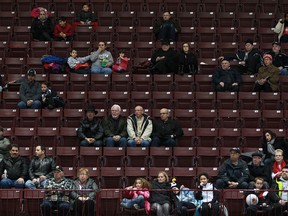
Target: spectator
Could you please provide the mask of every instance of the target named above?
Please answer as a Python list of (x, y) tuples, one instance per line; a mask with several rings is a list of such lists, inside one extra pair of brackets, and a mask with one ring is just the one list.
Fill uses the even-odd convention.
[(4, 135), (4, 129), (1, 125), (0, 128), (0, 163), (4, 157), (9, 155), (10, 140), (2, 135)]
[(73, 199), (72, 204), (72, 206), (75, 212), (75, 216), (82, 215), (83, 212), (85, 212), (85, 216), (91, 216), (95, 215), (95, 204), (96, 192), (98, 192), (98, 186), (94, 180), (89, 176), (89, 170), (86, 168), (80, 168), (78, 172), (78, 177), (74, 182), (73, 190), (71, 194), (71, 198)]
[(112, 69), (111, 68), (113, 64), (114, 63), (113, 58), (110, 52), (106, 50), (106, 43), (102, 41), (100, 41), (98, 45), (98, 50), (94, 52), (92, 52), (90, 56), (90, 60), (92, 61), (91, 73), (100, 74), (98, 73), (110, 74), (112, 73)]
[(274, 32), (278, 34), (278, 41), (281, 43), (287, 43), (288, 41), (288, 13), (284, 13), (284, 14), (283, 18), (279, 19), (277, 24), (276, 25), (274, 29)]
[(111, 107), (111, 113), (108, 117), (107, 116), (103, 122), (104, 134), (104, 140), (106, 144), (107, 147), (112, 147), (116, 146), (125, 147), (127, 146), (127, 119), (122, 116), (121, 115), (121, 108), (119, 105), (115, 104)]
[(255, 188), (255, 181), (254, 181), (256, 177), (261, 177), (263, 180), (262, 184), (265, 189), (269, 189), (270, 188), (271, 178), (271, 171), (269, 166), (265, 165), (264, 164), (262, 161), (263, 155), (261, 152), (257, 151), (257, 152), (252, 153), (252, 161), (248, 163), (249, 175), (249, 188), (251, 189)]
[(196, 199), (202, 204), (198, 205), (196, 211), (200, 211), (201, 215), (202, 216), (211, 216), (211, 215), (215, 216), (219, 215), (219, 195), (215, 188), (213, 184), (209, 182), (210, 180), (210, 176), (206, 173), (200, 173), (199, 176), (200, 185), (198, 187), (199, 191), (195, 194)]
[(261, 65), (261, 55), (262, 57), (261, 51), (256, 48), (254, 48), (253, 41), (250, 39), (249, 39), (245, 42), (245, 46), (244, 50), (239, 51), (236, 53), (232, 55), (218, 57), (221, 62), (223, 59), (232, 60), (237, 60), (239, 63), (237, 70), (240, 74), (255, 74), (257, 73), (259, 68)]
[(190, 74), (190, 75), (198, 73), (198, 60), (196, 56), (191, 52), (190, 51), (190, 47), (189, 43), (186, 43), (186, 42), (182, 44), (182, 49), (178, 56), (178, 74), (182, 75), (185, 74)]
[(29, 166), (29, 179), (26, 183), (25, 186), (30, 189), (43, 188), (46, 183), (47, 179), (52, 177), (56, 166), (55, 160), (51, 157), (47, 157), (46, 154), (46, 149), (45, 147), (41, 145), (37, 145), (35, 151), (35, 155), (32, 159)]
[(282, 174), (282, 168), (286, 166), (286, 163), (283, 156), (283, 150), (281, 149), (276, 149), (275, 152), (275, 161), (272, 165), (272, 172), (271, 176), (273, 180), (276, 180), (280, 178)]
[(80, 123), (80, 126), (77, 131), (77, 135), (80, 140), (80, 146), (102, 146), (102, 137), (104, 132), (103, 128), (99, 119), (94, 116), (96, 116), (98, 112), (96, 110), (94, 106), (90, 105), (86, 108), (85, 112), (86, 116)]
[(247, 189), (249, 185), (247, 182), (249, 178), (249, 171), (247, 165), (245, 161), (239, 158), (240, 156), (240, 150), (241, 149), (233, 147), (235, 148), (230, 149), (230, 158), (224, 161), (224, 162), (220, 167), (218, 175), (218, 179), (216, 181), (216, 188), (219, 189), (229, 188), (230, 189), (236, 188), (241, 189)]
[(63, 107), (65, 104), (64, 100), (61, 97), (57, 96), (57, 93), (55, 89), (49, 88), (47, 83), (43, 83), (41, 84), (42, 98), (42, 108), (46, 108), (47, 107), (49, 109), (53, 109), (57, 107)]
[(74, 31), (72, 26), (69, 22), (68, 24), (67, 21), (66, 17), (62, 16), (58, 19), (58, 24), (55, 25), (54, 30), (54, 39), (57, 41), (72, 41), (73, 39)]
[(284, 53), (282, 52), (281, 48), (281, 44), (278, 42), (273, 42), (272, 45), (272, 50), (266, 53), (271, 55), (273, 60), (272, 63), (275, 66), (280, 70), (279, 74), (282, 75), (288, 75), (288, 56)]
[(274, 161), (275, 157), (275, 149), (282, 149), (284, 154), (284, 158), (287, 159), (288, 159), (288, 150), (285, 142), (283, 138), (281, 137), (277, 137), (275, 133), (273, 131), (269, 130), (265, 130), (263, 134), (262, 145), (263, 152), (265, 155), (264, 164), (267, 165), (271, 165), (272, 161)]
[(73, 189), (73, 182), (70, 180), (65, 178), (63, 168), (60, 166), (56, 166), (55, 170), (54, 171), (54, 177), (48, 179), (44, 187), (45, 190), (46, 188), (46, 194), (43, 201), (41, 205), (40, 204), (42, 215), (45, 216), (51, 216), (52, 214), (52, 210), (58, 210), (58, 215), (64, 216), (68, 216), (70, 211), (70, 191), (68, 191)]
[(158, 174), (157, 179), (152, 180), (151, 189), (150, 200), (151, 206), (151, 210), (156, 211), (156, 215), (159, 216), (164, 216), (162, 215), (168, 216), (171, 209), (172, 205), (174, 202), (174, 196), (172, 192), (170, 190), (171, 188), (169, 182), (169, 178), (166, 172), (161, 170)]
[(146, 213), (149, 214), (150, 208), (150, 204), (149, 200), (150, 194), (149, 190), (150, 188), (150, 184), (146, 179), (142, 178), (137, 178), (132, 186), (129, 186), (125, 188), (124, 193), (124, 198), (122, 199), (121, 206), (128, 209), (141, 209), (145, 208)]
[(272, 62), (273, 60), (271, 55), (267, 54), (266, 54), (263, 56), (264, 66), (260, 67), (257, 75), (256, 80), (254, 87), (253, 92), (258, 92), (262, 91), (269, 92), (274, 92), (279, 90), (279, 69), (272, 64)]
[(21, 109), (25, 109), (29, 108), (33, 109), (37, 109), (41, 108), (41, 87), (39, 83), (35, 81), (36, 73), (37, 72), (33, 69), (29, 69), (27, 73), (27, 79), (22, 82), (20, 88), (20, 100), (22, 100), (18, 103), (18, 107)]
[(194, 196), (194, 194), (192, 190), (182, 185), (177, 184), (176, 179), (177, 178), (173, 178), (171, 184), (171, 190), (172, 188), (174, 195), (175, 193), (176, 201), (176, 210), (178, 215), (185, 216), (187, 215), (187, 209), (195, 209), (196, 207), (197, 202)]
[(46, 10), (42, 8), (41, 7), (39, 16), (33, 20), (31, 27), (31, 31), (33, 39), (37, 41), (53, 41), (53, 25), (51, 20), (49, 16), (48, 15), (47, 10)]
[[(1, 73), (0, 75), (0, 93), (5, 90), (4, 83), (3, 84)], [(4, 89), (3, 90), (3, 88), (4, 88)]]
[(70, 53), (70, 57), (68, 58), (67, 62), (70, 68), (70, 71), (74, 73), (83, 74), (88, 74), (90, 71), (89, 66), (90, 65), (86, 62), (90, 60), (90, 55), (85, 57), (77, 57), (77, 50), (73, 49), (72, 49)]
[(181, 31), (180, 25), (179, 24), (176, 20), (172, 18), (170, 13), (166, 11), (166, 12), (163, 13), (163, 17), (159, 19), (155, 22), (153, 27), (153, 31), (157, 39), (161, 41), (165, 41), (174, 42), (176, 41), (176, 37)]
[(98, 26), (97, 17), (96, 13), (91, 11), (90, 9), (90, 5), (87, 3), (83, 3), (82, 5), (82, 9), (77, 16), (76, 21), (74, 24), (75, 28), (76, 27), (79, 25), (93, 25), (93, 28), (96, 28)]
[(119, 56), (116, 61), (116, 65), (115, 63), (112, 67), (113, 72), (117, 72), (121, 73), (126, 72), (128, 67), (128, 63), (129, 59), (125, 56), (125, 52), (124, 50), (120, 50), (119, 52)]
[[(250, 205), (246, 205), (246, 215), (251, 216), (255, 216), (257, 215), (257, 211), (259, 210), (265, 214), (263, 215), (274, 215), (272, 209), (273, 211), (272, 206), (276, 203), (277, 197), (276, 193), (273, 191), (263, 191), (268, 188), (266, 188), (264, 183), (264, 179), (260, 177), (256, 177), (254, 181), (255, 181), (255, 184), (253, 188), (250, 188), (254, 190), (247, 193), (246, 200), (248, 199), (248, 203), (253, 203)], [(253, 197), (250, 196), (255, 194), (258, 199), (258, 202), (253, 200)], [(252, 199), (250, 201), (249, 198), (250, 198)]]
[(27, 173), (28, 169), (27, 162), (24, 158), (20, 156), (19, 147), (17, 144), (11, 144), (9, 154), (10, 152), (10, 155), (4, 158), (0, 163), (0, 171), (2, 180), (0, 182), (0, 188), (4, 189), (8, 189), (13, 187), (18, 188), (24, 188), (25, 184), (25, 181), (27, 177)]
[(212, 80), (214, 87), (215, 91), (226, 91), (235, 92), (239, 91), (242, 78), (240, 73), (234, 69), (230, 67), (230, 64), (229, 60), (225, 59), (222, 59), (221, 63), (221, 67), (216, 68), (212, 76)]
[(183, 136), (183, 131), (180, 125), (174, 120), (170, 117), (170, 111), (166, 108), (162, 108), (160, 111), (160, 120), (157, 120), (153, 121), (153, 126), (152, 139), (151, 146), (157, 146), (155, 147), (161, 146), (172, 147), (176, 146), (176, 141), (179, 137)]
[(274, 215), (283, 215), (285, 210), (287, 210), (288, 208), (288, 193), (287, 195), (288, 187), (288, 166), (284, 166), (283, 168), (282, 166), (280, 178), (276, 181), (275, 182), (271, 189), (276, 190), (278, 190), (278, 195), (277, 193), (276, 201), (273, 207), (274, 207), (274, 211), (273, 209)]
[(152, 122), (149, 118), (151, 118), (146, 114), (144, 112), (144, 108), (140, 106), (136, 106), (135, 109), (135, 113), (130, 115), (127, 120), (128, 145), (129, 147), (134, 146), (132, 147), (138, 146), (147, 147), (150, 145), (151, 139), (150, 137), (152, 132), (153, 127)]
[(151, 60), (152, 64), (152, 68), (150, 70), (151, 73), (160, 74), (166, 74), (174, 72), (178, 71), (177, 70), (177, 55), (176, 51), (172, 48), (170, 48), (170, 43), (165, 41), (164, 41), (162, 42), (161, 43), (161, 48), (155, 51), (152, 56)]

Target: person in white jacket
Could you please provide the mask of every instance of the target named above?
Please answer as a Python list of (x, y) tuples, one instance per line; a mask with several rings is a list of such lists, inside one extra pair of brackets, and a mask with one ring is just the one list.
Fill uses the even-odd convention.
[(278, 34), (278, 41), (281, 43), (287, 43), (288, 41), (288, 13), (284, 13), (284, 14), (283, 18), (279, 19), (279, 20), (274, 29), (274, 32)]

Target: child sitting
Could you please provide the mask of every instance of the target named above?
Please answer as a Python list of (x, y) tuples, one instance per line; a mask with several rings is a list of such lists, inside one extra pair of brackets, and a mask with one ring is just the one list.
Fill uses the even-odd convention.
[(43, 83), (41, 84), (42, 98), (42, 108), (46, 108), (51, 109), (58, 107), (63, 107), (65, 103), (63, 99), (61, 97), (57, 96), (57, 92), (51, 88), (48, 88), (48, 84), (47, 83)]
[(112, 67), (112, 71), (114, 72), (118, 72), (122, 73), (127, 71), (128, 65), (128, 61), (130, 60), (126, 57), (125, 56), (125, 52), (124, 50), (120, 50), (119, 52), (119, 56), (116, 61), (116, 65), (115, 63)]
[(196, 208), (196, 200), (194, 197), (194, 193), (188, 188), (187, 188), (183, 185), (178, 185), (176, 181), (176, 178), (173, 178), (171, 184), (171, 188), (176, 197), (176, 202), (177, 214), (182, 216), (186, 216), (187, 214), (187, 209), (191, 209)]
[(90, 70), (89, 71), (89, 66), (87, 62), (90, 58), (90, 56), (82, 57), (77, 57), (77, 51), (74, 49), (72, 49), (70, 53), (70, 57), (68, 58), (67, 62), (70, 68), (70, 71), (74, 73), (83, 74), (88, 74)]
[(148, 214), (150, 210), (150, 204), (148, 200), (149, 200), (150, 194), (149, 190), (150, 188), (150, 184), (146, 179), (142, 178), (137, 178), (134, 183), (133, 186), (126, 187), (124, 193), (125, 199), (124, 197), (121, 203), (121, 206), (125, 208), (132, 209), (136, 209), (145, 208), (146, 213)]
[[(199, 184), (198, 188), (201, 191), (199, 191), (195, 194), (195, 198), (200, 201), (199, 202), (196, 211), (200, 211), (200, 215), (203, 216), (209, 216), (214, 215), (212, 216), (217, 216), (220, 214), (219, 213), (218, 193), (216, 191), (213, 184), (209, 182), (210, 177), (207, 173), (203, 173), (199, 175), (200, 186)], [(195, 214), (198, 215), (198, 212)]]
[(82, 9), (79, 13), (74, 24), (75, 29), (78, 25), (93, 25), (94, 30), (98, 25), (97, 18), (95, 14), (90, 9), (90, 7), (88, 3), (83, 3), (82, 5)]

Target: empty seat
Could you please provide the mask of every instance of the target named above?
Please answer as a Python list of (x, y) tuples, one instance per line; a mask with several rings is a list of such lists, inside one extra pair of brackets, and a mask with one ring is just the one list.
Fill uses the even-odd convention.
[(20, 99), (19, 92), (14, 91), (8, 92), (9, 91), (4, 91), (3, 94), (3, 108), (10, 109), (16, 109), (17, 107), (17, 103), (18, 103)]
[(173, 108), (173, 96), (172, 92), (168, 91), (154, 91), (152, 95), (152, 100), (153, 98), (152, 104), (153, 108), (157, 108), (160, 109), (164, 107), (169, 108), (167, 109)]
[(121, 106), (121, 107), (126, 109), (130, 109), (130, 92), (126, 91), (110, 91), (109, 98), (109, 102), (108, 106), (111, 107), (113, 104), (117, 104)]
[(184, 135), (178, 139), (178, 141), (177, 146), (182, 147), (190, 147), (194, 146), (194, 142), (195, 130), (192, 128), (182, 128), (183, 130)]
[(282, 110), (268, 110), (264, 109), (263, 111), (262, 109), (263, 127), (264, 128), (284, 128), (285, 124), (284, 113)]
[(150, 147), (150, 166), (155, 167), (171, 167), (172, 163), (172, 148), (166, 147)]
[(195, 145), (199, 146), (208, 147), (217, 147), (219, 144), (219, 139), (217, 138), (218, 134), (218, 129), (214, 128), (196, 128), (195, 131), (196, 140), (195, 141)]
[(36, 109), (20, 109), (19, 116), (20, 123), (19, 124), (20, 127), (36, 127), (40, 126), (41, 108), (40, 110)]
[(196, 156), (196, 148), (194, 147), (179, 147), (177, 146), (173, 148), (173, 166), (176, 167), (194, 167), (196, 164), (196, 160), (195, 162)]
[[(1, 40), (0, 45), (0, 61), (2, 66), (4, 62), (4, 59), (8, 51), (8, 45), (6, 41)], [(1, 33), (1, 26), (0, 28), (0, 40), (2, 36)], [(3, 68), (3, 66), (0, 67)]]
[[(182, 27), (181, 28), (181, 34), (178, 35), (177, 38), (178, 36), (178, 41), (182, 42), (193, 41), (194, 41), (196, 34), (196, 29), (194, 26), (190, 26), (184, 27), (186, 26)], [(193, 42), (191, 42), (190, 45), (191, 47), (191, 43), (195, 43)]]
[(194, 98), (194, 93), (190, 91), (174, 91), (174, 97), (173, 95), (174, 100), (174, 104), (173, 104), (175, 108), (184, 109), (192, 109), (196, 107), (196, 102)]
[(195, 118), (194, 120), (195, 114), (195, 110), (191, 109), (174, 109), (174, 117), (181, 126), (181, 127), (186, 128), (191, 128), (195, 126)]
[(153, 27), (151, 26), (144, 26), (140, 25), (142, 26), (137, 26), (135, 29), (136, 34), (135, 37), (136, 35), (136, 40), (139, 41), (155, 41), (155, 36), (153, 32)]
[(90, 41), (92, 42), (94, 38), (94, 31), (93, 26), (79, 25), (75, 28), (75, 34), (76, 40), (81, 41)]
[(31, 57), (38, 58), (44, 55), (49, 55), (51, 50), (51, 42), (45, 41), (31, 41), (30, 44)]
[(19, 150), (21, 157), (25, 158), (26, 161), (29, 166), (30, 160), (32, 157), (33, 156), (32, 147), (28, 147), (30, 146), (26, 147), (19, 147)]
[(132, 11), (117, 11), (116, 17), (118, 17), (115, 20), (115, 25), (118, 27), (130, 27), (134, 26), (136, 16), (136, 12)]
[(177, 181), (189, 188), (192, 189), (192, 188), (196, 188), (196, 179), (195, 177), (197, 176), (196, 172), (196, 168), (194, 167), (172, 167), (173, 177), (176, 177)]
[[(32, 19), (31, 13), (32, 7), (31, 9), (25, 10), (19, 10), (17, 16), (18, 14), (17, 25), (20, 26), (31, 26), (31, 25), (33, 21), (33, 17)], [(29, 3), (26, 4), (29, 5)], [(19, 4), (18, 2), (17, 4)]]
[(257, 147), (259, 147), (261, 145), (261, 141), (263, 133), (263, 130), (259, 128), (242, 128), (241, 132), (242, 146)]
[(240, 113), (239, 110), (235, 109), (218, 109), (218, 121), (219, 127), (226, 128), (237, 128), (241, 127)]
[(108, 105), (109, 96), (108, 92), (104, 91), (88, 91), (88, 102), (89, 104), (93, 104), (96, 107), (100, 109), (106, 109)]
[(214, 91), (212, 83), (212, 76), (211, 74), (207, 75), (201, 74), (197, 74), (195, 77), (195, 82), (197, 86), (197, 91)]
[(58, 165), (68, 167), (77, 167), (78, 165), (78, 154), (79, 156), (78, 150), (79, 152), (78, 146), (71, 147), (65, 146), (67, 147), (60, 146), (62, 147), (57, 146), (59, 147), (56, 147), (56, 161)]
[(126, 153), (125, 151), (126, 149), (122, 147), (106, 147), (104, 148), (103, 149), (103, 155), (102, 166), (105, 167), (112, 167), (116, 164), (119, 166), (124, 167), (125, 161), (125, 157)]
[(217, 43), (213, 41), (208, 41), (210, 42), (198, 42), (197, 44), (197, 48), (199, 52), (199, 58), (212, 58), (210, 59), (217, 58), (219, 55), (219, 51), (217, 49)]
[(204, 167), (218, 167), (219, 165), (219, 148), (217, 147), (199, 147), (198, 145), (197, 150), (197, 166)]
[(77, 171), (76, 167), (68, 167), (64, 166), (63, 169), (64, 175), (66, 178), (75, 179), (77, 176)]
[(101, 163), (102, 153), (102, 148), (100, 147), (86, 147), (80, 146), (80, 151), (79, 166), (82, 167), (93, 166), (100, 167)]
[(66, 100), (67, 98), (67, 104), (66, 102), (65, 107), (72, 109), (84, 109), (86, 107), (87, 103), (87, 94), (86, 92), (81, 90), (82, 91), (66, 91), (67, 95)]
[(155, 47), (154, 48), (154, 43), (151, 41), (135, 41), (134, 44), (136, 52), (136, 56), (134, 57), (143, 58), (151, 58), (153, 51)]
[(17, 109), (1, 109), (0, 116), (0, 125), (2, 125), (6, 128), (13, 128), (17, 126), (18, 126), (19, 121), (18, 123), (19, 110)]
[(151, 92), (147, 91), (148, 92), (140, 91), (131, 91), (131, 107), (135, 107), (135, 106), (139, 105), (143, 107), (148, 108), (148, 109), (152, 107), (152, 103), (151, 98), (152, 100), (152, 96)]
[(30, 42), (31, 38), (31, 26), (14, 26), (13, 31), (13, 40), (18, 41), (25, 41)]
[[(197, 27), (196, 30), (197, 34), (196, 36), (196, 40), (202, 42), (206, 42), (217, 41), (217, 36), (216, 27), (212, 27), (208, 26), (210, 27)], [(198, 46), (198, 43), (197, 44)]]
[(4, 66), (4, 73), (8, 74), (12, 73), (17, 74), (22, 74), (24, 71), (24, 67), (26, 62), (26, 58), (20, 57), (21, 58), (13, 57), (6, 57), (4, 61), (5, 65)]
[(239, 101), (240, 109), (249, 109), (253, 110), (258, 109), (260, 108), (259, 93), (257, 92), (239, 92), (238, 97)]
[(206, 128), (217, 127), (219, 126), (217, 121), (218, 119), (217, 120), (218, 113), (217, 115), (217, 110), (213, 109), (197, 109), (196, 113), (195, 126), (197, 127)]
[[(0, 26), (14, 26), (16, 15), (15, 11), (0, 11)], [(31, 15), (30, 16), (31, 18)]]
[(0, 192), (0, 200), (1, 210), (1, 214), (6, 215), (16, 215), (20, 214), (21, 210), (21, 202), (23, 195), (23, 191), (18, 189), (2, 189)]
[[(100, 16), (99, 19), (100, 26), (97, 26), (96, 30), (95, 31), (96, 40), (99, 41), (104, 41), (111, 42), (112, 40), (112, 36), (114, 32), (114, 31), (113, 27), (108, 25), (109, 26), (105, 25), (102, 26)], [(99, 11), (98, 14), (99, 16)], [(98, 42), (97, 43), (98, 45)]]
[(71, 42), (67, 41), (53, 41), (51, 47), (51, 54), (64, 58), (67, 58), (67, 55), (68, 57), (71, 50)]
[(125, 159), (126, 163), (126, 167), (146, 167), (148, 166), (149, 154), (149, 148), (144, 147), (141, 147), (137, 148), (127, 148), (126, 151), (126, 157)]
[(127, 187), (133, 185), (136, 179), (140, 177), (147, 179), (148, 177), (148, 171), (149, 171), (147, 166), (143, 167), (125, 167), (125, 186)]
[(216, 16), (216, 18), (218, 22), (218, 26), (221, 27), (235, 27), (235, 11), (227, 11), (229, 12), (223, 11), (217, 11)]
[(218, 138), (220, 143), (219, 142), (220, 146), (226, 146), (237, 147), (241, 145), (241, 140), (242, 142), (241, 135), (241, 129), (237, 128), (219, 128), (218, 132), (219, 136)]
[(90, 78), (89, 74), (80, 74), (70, 73), (70, 91), (88, 91), (90, 82)]
[(91, 90), (94, 91), (109, 91), (111, 88), (111, 75), (105, 74), (92, 74), (91, 77)]
[(217, 106), (218, 108), (227, 109), (237, 109), (238, 107), (238, 96), (237, 92), (217, 92)]
[(241, 109), (240, 114), (242, 126), (244, 128), (261, 128), (263, 125), (261, 113), (261, 110), (251, 110)]
[(112, 90), (115, 91), (130, 91), (132, 86), (131, 85), (131, 78), (130, 74), (115, 74), (115, 72), (112, 76)]
[(209, 173), (210, 178), (211, 177), (210, 181), (213, 183), (215, 183), (219, 170), (219, 169), (218, 165), (217, 167), (202, 167), (198, 166), (197, 169), (197, 176), (199, 176), (201, 174), (205, 173)]
[(227, 208), (229, 212), (229, 215), (235, 215), (239, 214), (239, 210), (241, 211), (240, 209), (245, 209), (243, 200), (244, 195), (242, 190), (235, 189), (237, 190), (231, 189), (233, 190), (229, 189), (231, 190), (225, 190), (223, 196), (223, 202), (224, 204)]
[(23, 127), (15, 127), (14, 130), (13, 139), (13, 143), (17, 143), (20, 146), (27, 146), (32, 147), (34, 145), (36, 137), (36, 132), (37, 132), (35, 128)]
[(189, 27), (193, 26), (193, 25), (195, 21), (194, 19), (195, 19), (196, 14), (192, 11), (181, 11), (181, 13), (177, 13), (177, 17), (179, 20), (181, 27)]
[(59, 108), (56, 108), (51, 110), (47, 109), (42, 109), (41, 118), (41, 126), (44, 127), (58, 127), (62, 126), (63, 114), (63, 109)]
[[(251, 39), (254, 41), (256, 41), (257, 33), (257, 29), (254, 27), (238, 27), (238, 31), (237, 29), (238, 35), (240, 40), (239, 41), (240, 44), (244, 43), (246, 40)], [(250, 19), (249, 21), (251, 22)]]
[(108, 166), (110, 167), (101, 167), (100, 176), (100, 188), (105, 189), (118, 188), (122, 188), (125, 186), (124, 173), (124, 168), (120, 167), (114, 167)]
[(78, 146), (79, 144), (79, 142), (76, 135), (77, 128), (73, 127), (61, 127), (59, 132), (60, 142), (60, 146)]
[(30, 215), (39, 215), (41, 211), (40, 205), (43, 201), (43, 199), (45, 196), (45, 190), (22, 190), (24, 191), (24, 195), (23, 204), (25, 213), (29, 214)]
[(58, 146), (59, 138), (59, 128), (53, 127), (38, 127), (37, 130), (37, 136), (36, 138), (37, 144), (47, 146), (54, 147)]
[(281, 109), (283, 108), (281, 102), (280, 97), (280, 93), (278, 92), (261, 92), (260, 95), (261, 108), (264, 109)]
[(195, 95), (196, 105), (198, 109), (213, 109), (217, 108), (216, 99), (216, 93), (214, 92), (210, 92), (204, 91), (206, 92), (195, 92)]
[(185, 74), (183, 75), (175, 74), (174, 79), (174, 86), (176, 91), (195, 91), (195, 89), (194, 76), (192, 75)]
[(132, 90), (137, 91), (148, 91), (152, 90), (152, 76), (149, 74), (133, 74), (132, 79)]

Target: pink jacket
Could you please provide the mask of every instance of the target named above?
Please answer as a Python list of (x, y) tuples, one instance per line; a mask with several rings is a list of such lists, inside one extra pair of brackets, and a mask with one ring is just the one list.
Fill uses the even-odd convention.
[(139, 196), (140, 195), (142, 195), (144, 197), (144, 201), (145, 209), (146, 213), (148, 214), (150, 210), (150, 202), (148, 200), (150, 196), (150, 193), (148, 189), (146, 188), (140, 189), (140, 190), (136, 188), (131, 189), (133, 190), (125, 190), (124, 192), (124, 196), (129, 199), (133, 199)]

